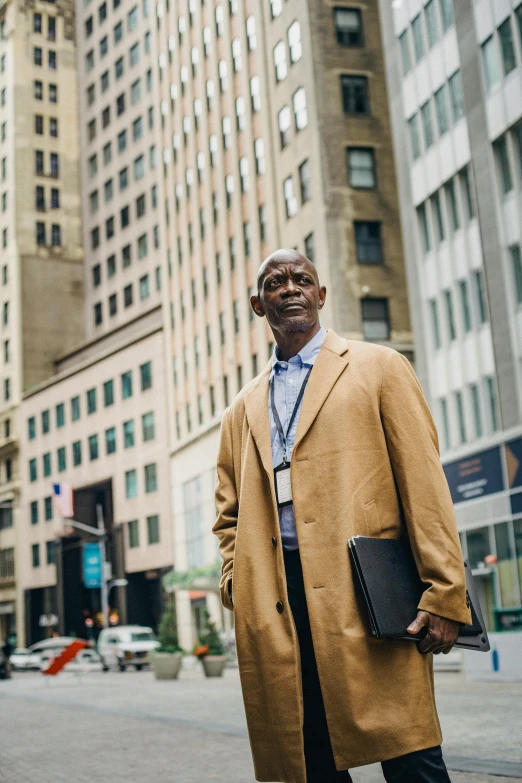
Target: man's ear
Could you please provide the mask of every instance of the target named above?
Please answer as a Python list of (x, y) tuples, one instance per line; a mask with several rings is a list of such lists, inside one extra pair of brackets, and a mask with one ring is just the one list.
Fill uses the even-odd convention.
[(253, 310), (255, 314), (259, 317), (264, 317), (265, 313), (259, 296), (254, 294), (250, 299), (250, 303)]
[(319, 294), (320, 296), (318, 304), (318, 308), (320, 309), (324, 306), (326, 297), (326, 287), (322, 286), (321, 286), (319, 290)]

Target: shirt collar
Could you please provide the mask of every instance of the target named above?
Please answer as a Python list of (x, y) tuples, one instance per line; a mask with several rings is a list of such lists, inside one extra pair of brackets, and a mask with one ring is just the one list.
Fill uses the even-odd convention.
[[(317, 334), (300, 350), (296, 356), (291, 358), (289, 362), (293, 363), (297, 360), (301, 365), (313, 366), (326, 337), (327, 333), (325, 329), (321, 327)], [(270, 376), (270, 380), (276, 371), (280, 369), (281, 361), (277, 355), (277, 344), (272, 354), (271, 360), (272, 364), (272, 370)]]

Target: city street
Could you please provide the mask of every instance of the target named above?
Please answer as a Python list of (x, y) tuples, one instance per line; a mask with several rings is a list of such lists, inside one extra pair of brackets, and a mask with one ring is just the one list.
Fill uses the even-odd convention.
[[(96, 672), (78, 676), (66, 674), (48, 682), (38, 673), (18, 673), (9, 681), (0, 682), (0, 723), (2, 730), (0, 749), (0, 783), (60, 783), (74, 779), (75, 783), (110, 782), (199, 783), (204, 780), (225, 783), (252, 783), (254, 779), (245, 725), (237, 670), (227, 670), (224, 679), (205, 680), (199, 667), (183, 670), (179, 681), (156, 682), (150, 672)], [(499, 783), (522, 779), (522, 684), (468, 684), (457, 674), (437, 674), (438, 702), (445, 735), (444, 748), (453, 783)], [(383, 779), (377, 766), (354, 770), (354, 783), (375, 783)]]

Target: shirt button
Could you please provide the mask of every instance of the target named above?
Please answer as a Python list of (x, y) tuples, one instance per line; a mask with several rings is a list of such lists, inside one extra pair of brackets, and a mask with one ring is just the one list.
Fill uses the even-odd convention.
[(276, 547), (277, 545), (277, 539), (275, 537), (271, 537), (273, 538), (271, 539), (273, 547)]
[(279, 614), (283, 613), (284, 609), (284, 606), (282, 602), (280, 601), (276, 603), (276, 608)]

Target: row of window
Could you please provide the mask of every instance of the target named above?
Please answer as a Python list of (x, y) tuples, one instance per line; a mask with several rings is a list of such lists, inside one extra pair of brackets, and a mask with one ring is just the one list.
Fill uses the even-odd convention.
[[(33, 95), (35, 100), (44, 100), (44, 83), (40, 80), (34, 80), (33, 87)], [(48, 99), (50, 103), (56, 104), (58, 101), (58, 86), (54, 83), (50, 83), (47, 85), (48, 91)]]
[[(483, 274), (481, 270), (476, 270), (472, 275), (471, 287), (466, 277), (457, 281), (458, 298), (460, 314), (460, 324), (464, 334), (471, 332), (475, 323), (481, 325), (487, 322), (488, 316), (484, 286)], [(447, 289), (441, 292), (443, 303), (443, 308), (445, 319), (445, 334), (449, 343), (457, 339), (458, 332), (457, 321), (455, 316), (454, 293), (452, 289)], [(439, 298), (434, 298), (429, 301), (433, 343), (435, 349), (440, 349), (444, 341), (440, 325), (439, 310)]]
[[(142, 302), (149, 298), (151, 294), (151, 286), (149, 273), (141, 276), (138, 282), (139, 298)], [(122, 296), (124, 309), (134, 305), (134, 287), (131, 282), (123, 288)], [(118, 311), (118, 297), (115, 292), (108, 297), (107, 304), (108, 313), (110, 317), (116, 316)], [(102, 302), (98, 302), (93, 305), (94, 323), (96, 327), (103, 322), (103, 306)], [(157, 290), (160, 290), (161, 283), (160, 280), (160, 275), (156, 274), (156, 284)], [(157, 273), (160, 268), (155, 269)]]
[(300, 25), (298, 21), (294, 21), (287, 30), (287, 43), (283, 40), (279, 41), (275, 46), (273, 52), (273, 57), (275, 72), (275, 78), (276, 82), (282, 82), (286, 77), (288, 72), (287, 55), (287, 45), (288, 43), (289, 60), (290, 64), (295, 64), (301, 59), (302, 53), (302, 49)]
[[(58, 138), (58, 119), (54, 117), (45, 118), (48, 123), (48, 128), (49, 136), (54, 138)], [(35, 134), (40, 135), (44, 135), (44, 119), (43, 115), (37, 114), (34, 118), (35, 123), (34, 126), (35, 130)], [(2, 137), (4, 134), (2, 131)]]
[(60, 247), (62, 244), (61, 224), (51, 224), (50, 229), (50, 235), (48, 232), (48, 227), (44, 221), (36, 221), (35, 226), (35, 230), (36, 244), (41, 247), (44, 247), (49, 245), (53, 247)]
[[(160, 543), (159, 515), (153, 515), (146, 517), (147, 541), (149, 545)], [(136, 548), (140, 546), (140, 520), (135, 519), (128, 522), (128, 544), (129, 548)]]
[[(138, 220), (146, 214), (146, 194), (142, 192), (135, 200), (135, 219)], [(116, 229), (114, 216), (110, 216), (105, 221), (105, 239), (108, 241), (114, 237)], [(128, 204), (120, 210), (120, 228), (123, 229), (129, 225), (131, 220)], [(91, 229), (91, 247), (94, 251), (100, 244), (100, 228), (97, 226)], [(152, 201), (152, 208), (157, 207), (157, 201)], [(94, 210), (94, 212), (97, 208), (97, 203)]]
[[(140, 380), (140, 387), (142, 392), (152, 388), (152, 363), (149, 361), (139, 366)], [(121, 386), (121, 401), (133, 397), (133, 371), (129, 370), (120, 376)], [(102, 390), (103, 404), (106, 409), (116, 403), (115, 385), (114, 380), (110, 379), (103, 384)], [(86, 391), (86, 409), (88, 415), (95, 413), (98, 407), (98, 389), (94, 387)], [(70, 399), (70, 414), (71, 422), (78, 421), (81, 417), (81, 399), (79, 395)], [(51, 414), (50, 409), (45, 409), (40, 413), (41, 425), (41, 434), (48, 434), (51, 430)], [(55, 425), (58, 430), (65, 425), (65, 403), (61, 402), (55, 406)], [(37, 435), (37, 416), (32, 416), (27, 419), (28, 435), (29, 440), (35, 439)]]
[(43, 22), (45, 18), (47, 21), (47, 36), (48, 40), (52, 41), (56, 40), (56, 16), (43, 15), (40, 13), (33, 13), (33, 32), (37, 34), (44, 34), (44, 27)]
[[(153, 411), (142, 415), (141, 421), (142, 441), (144, 443), (155, 439), (155, 423)], [(123, 449), (131, 448), (136, 445), (136, 428), (134, 418), (123, 423), (122, 427), (123, 435)], [(105, 442), (105, 455), (111, 455), (117, 451), (117, 436), (116, 427), (110, 427), (105, 430), (104, 438)], [(56, 453), (57, 472), (63, 472), (67, 470), (67, 458), (66, 447), (59, 447)], [(80, 440), (72, 443), (71, 452), (73, 467), (82, 464), (82, 445)], [(89, 457), (91, 461), (98, 459), (99, 453), (98, 435), (94, 434), (88, 438)], [(42, 456), (42, 464), (43, 476), (48, 478), (52, 473), (52, 454), (48, 452)], [(30, 477), (31, 481), (37, 481), (37, 459), (32, 459), (29, 463)]]
[(461, 228), (464, 221), (468, 222), (475, 217), (475, 207), (472, 192), (469, 170), (466, 165), (456, 176), (451, 178), (438, 190), (417, 208), (418, 221), (422, 250), (426, 254), (433, 249), (435, 237), (438, 245), (448, 239), (448, 225), (453, 233)]
[[(447, 84), (443, 84), (420, 108), (419, 112), (414, 113), (408, 120), (410, 139), (411, 153), (413, 160), (419, 158), (423, 150), (426, 151), (434, 144), (436, 139), (443, 137), (445, 133), (463, 117), (465, 112), (461, 75), (458, 69), (448, 80)], [(419, 114), (422, 128), (422, 140), (419, 125)], [(435, 112), (436, 124), (433, 120), (433, 112)]]
[[(137, 141), (142, 138), (144, 130), (144, 123), (141, 114), (133, 122), (131, 128), (133, 141)], [(118, 153), (121, 154), (127, 149), (128, 137), (127, 129), (124, 129), (117, 134), (116, 145)], [(143, 177), (145, 173), (145, 160), (143, 156), (139, 156), (134, 162), (134, 173), (135, 179), (139, 179)], [(88, 173), (90, 177), (94, 177), (98, 171), (98, 155), (95, 153), (88, 158)], [(108, 141), (103, 148), (103, 164), (106, 165), (110, 164), (113, 158), (112, 151), (112, 142)], [(128, 168), (126, 167), (119, 172), (119, 182), (120, 190), (124, 190), (128, 186), (129, 178)], [(156, 168), (156, 149), (153, 144), (149, 149), (149, 165), (151, 169)], [(148, 111), (148, 128), (150, 131), (153, 127), (153, 109), (151, 106)], [(109, 199), (112, 198), (112, 178), (109, 182), (111, 195)]]
[[(131, 85), (130, 90), (130, 102), (133, 106), (140, 101), (142, 96), (141, 83), (141, 78), (137, 78)], [(121, 93), (115, 100), (116, 117), (120, 117), (125, 111), (126, 107), (126, 93)], [(103, 131), (109, 126), (111, 120), (111, 106), (107, 105), (101, 112), (101, 125)], [(87, 123), (87, 135), (88, 141), (92, 141), (96, 137), (97, 131), (97, 122), (95, 117)], [(133, 122), (133, 137), (135, 141), (142, 136), (143, 122), (141, 116)], [(153, 127), (153, 113), (149, 111), (149, 127)], [(119, 142), (118, 147), (120, 152), (122, 151), (123, 143)]]
[[(445, 451), (456, 445), (461, 445), (473, 439), (482, 437), (486, 432), (493, 433), (499, 430), (497, 403), (496, 385), (494, 377), (488, 377), (483, 379), (481, 383), (470, 384), (465, 393), (460, 390), (455, 392), (448, 398), (439, 399), (442, 426), (443, 444)], [(468, 421), (472, 421), (473, 433), (469, 428)], [(456, 432), (452, 425), (452, 421), (456, 423)]]
[[(127, 13), (127, 28), (129, 32), (133, 32), (137, 28), (139, 19), (137, 6), (136, 5)], [(98, 7), (98, 22), (100, 26), (106, 21), (108, 14), (108, 6), (106, 0)], [(94, 16), (90, 15), (84, 22), (85, 35), (86, 39), (92, 35), (94, 28)], [(144, 15), (148, 16), (148, 5), (144, 5)], [(115, 5), (114, 11), (119, 6), (120, 2)]]
[(416, 63), (423, 59), (428, 48), (432, 48), (440, 38), (441, 34), (446, 32), (454, 23), (453, 0), (428, 0), (423, 9), (411, 22), (411, 26), (405, 29), (399, 38), (403, 73), (407, 74), (412, 69), (412, 43), (413, 45), (413, 55)]
[[(498, 27), (497, 31), (486, 39), (481, 45), (483, 69), (486, 88), (488, 93), (499, 84), (501, 76), (500, 61), (502, 65), (502, 75), (506, 76), (517, 67), (517, 57), (512, 25), (512, 17), (508, 16), (506, 20)], [(519, 44), (522, 48), (522, 4), (520, 4), (514, 12), (519, 32)], [(519, 62), (522, 56), (522, 52), (518, 53)]]
[(35, 187), (35, 207), (37, 211), (46, 211), (48, 203), (50, 209), (60, 209), (60, 190), (55, 187), (50, 188), (48, 202), (46, 199), (46, 188), (39, 185)]
[[(58, 178), (60, 170), (59, 158), (59, 154), (55, 152), (49, 152), (49, 168), (48, 175), (54, 178)], [(38, 176), (46, 176), (45, 165), (45, 158), (44, 151), (40, 150), (35, 150), (35, 174)]]
[[(128, 14), (127, 21), (127, 28), (128, 32), (133, 32), (137, 29), (138, 23), (138, 9), (135, 5)], [(123, 39), (124, 29), (123, 21), (119, 21), (113, 28), (112, 34), (114, 46), (119, 45)], [(100, 39), (98, 44), (99, 50), (99, 56), (101, 60), (108, 54), (109, 48), (109, 36), (105, 35)], [(88, 73), (94, 68), (95, 62), (95, 53), (93, 48), (87, 52), (85, 59), (85, 72)], [(89, 25), (89, 18), (86, 21), (86, 29)]]
[[(46, 548), (46, 561), (48, 565), (55, 564), (56, 562), (56, 548), (54, 539), (46, 542), (45, 546)], [(31, 545), (31, 560), (33, 568), (39, 568), (41, 564), (40, 553), (40, 543)]]
[[(139, 63), (141, 58), (140, 42), (137, 42), (130, 47), (128, 55), (130, 67), (133, 67)], [(122, 56), (114, 62), (114, 77), (116, 82), (122, 78), (125, 70), (124, 57)], [(100, 75), (100, 88), (102, 94), (106, 92), (110, 85), (110, 74), (108, 68)], [(96, 86), (94, 82), (87, 87), (86, 92), (87, 103), (89, 107), (95, 102), (96, 96)], [(144, 48), (145, 54), (150, 54), (150, 33), (146, 33), (144, 37)], [(152, 90), (152, 72), (149, 68), (146, 73), (146, 85), (149, 92)]]
[[(92, 267), (92, 284), (94, 288), (100, 287), (102, 280), (102, 268), (99, 262)], [(112, 278), (116, 272), (116, 257), (113, 253), (107, 260), (107, 275), (108, 279)], [(154, 274), (156, 290), (160, 292), (162, 283), (161, 269), (160, 265), (154, 269)], [(129, 263), (125, 264), (124, 269), (130, 265), (130, 255), (129, 258)]]
[[(35, 66), (42, 67), (44, 64), (44, 55), (42, 47), (33, 47), (33, 62)], [(47, 62), (49, 70), (57, 70), (57, 54), (55, 50), (47, 50)]]

